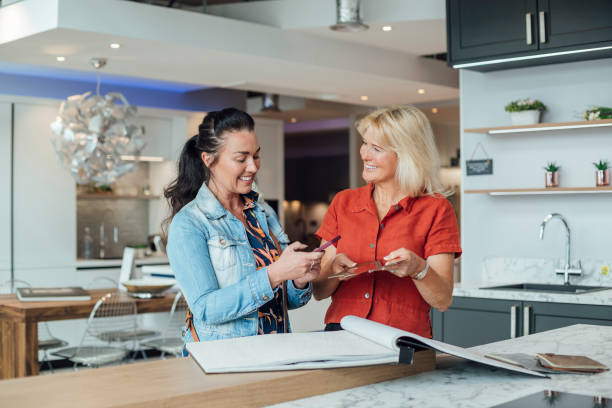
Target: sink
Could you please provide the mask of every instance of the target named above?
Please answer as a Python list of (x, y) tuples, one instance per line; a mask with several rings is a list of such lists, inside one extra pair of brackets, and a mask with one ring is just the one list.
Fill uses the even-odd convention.
[(520, 283), (518, 284), (514, 284), (486, 287), (480, 289), (507, 290), (525, 291), (538, 292), (568, 293), (578, 294), (610, 289), (612, 289), (612, 287), (591, 286), (575, 285), (553, 284), (527, 283)]

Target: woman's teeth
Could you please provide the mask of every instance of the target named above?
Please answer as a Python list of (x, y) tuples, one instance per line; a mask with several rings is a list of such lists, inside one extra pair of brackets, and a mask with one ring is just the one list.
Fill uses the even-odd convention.
[(251, 181), (252, 179), (252, 177), (240, 177), (241, 180), (246, 181)]
[(365, 168), (368, 169), (375, 169), (378, 167), (376, 166), (367, 165), (366, 163)]

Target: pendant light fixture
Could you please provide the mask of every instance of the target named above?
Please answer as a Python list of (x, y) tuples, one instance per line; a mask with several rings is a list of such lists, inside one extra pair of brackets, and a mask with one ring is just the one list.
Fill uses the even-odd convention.
[(100, 69), (106, 65), (107, 60), (103, 58), (92, 58), (90, 62), (97, 75), (97, 84), (95, 96), (88, 92), (71, 96), (62, 102), (57, 119), (50, 125), (53, 133), (51, 140), (60, 164), (69, 171), (78, 184), (110, 185), (127, 173), (135, 169), (137, 163), (123, 160), (122, 156), (133, 156), (138, 158), (145, 145), (143, 127), (129, 124), (127, 120), (136, 114), (137, 108), (130, 105), (125, 97), (117, 91), (100, 96)]
[(360, 16), (360, 0), (336, 0), (336, 4), (337, 8), (336, 12), (337, 16), (337, 21), (335, 25), (330, 26), (330, 29), (337, 31), (348, 32), (357, 32), (369, 29), (369, 26), (363, 23)]

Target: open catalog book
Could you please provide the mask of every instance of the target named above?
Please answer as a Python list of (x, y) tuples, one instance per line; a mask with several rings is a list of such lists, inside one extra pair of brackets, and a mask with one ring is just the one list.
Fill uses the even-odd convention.
[(541, 377), (547, 377), (542, 374), (493, 359), (469, 350), (434, 340), (355, 316), (346, 316), (341, 320), (342, 331), (298, 333), (252, 336), (223, 340), (189, 343), (186, 346), (190, 355), (206, 373), (218, 373), (293, 370), (347, 367), (399, 363), (401, 348), (432, 349), (484, 364)]

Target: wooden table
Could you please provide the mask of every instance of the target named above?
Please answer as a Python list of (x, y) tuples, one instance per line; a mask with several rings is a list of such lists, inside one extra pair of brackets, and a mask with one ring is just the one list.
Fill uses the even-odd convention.
[[(89, 290), (92, 298), (88, 301), (27, 302), (19, 301), (15, 295), (0, 295), (0, 379), (39, 375), (38, 346), (38, 322), (45, 321), (76, 319), (89, 317), (94, 305), (100, 297), (112, 290), (107, 289)], [(170, 311), (175, 294), (170, 292), (163, 297), (151, 299), (135, 299), (138, 313), (145, 313)]]
[(435, 352), (428, 350), (415, 353), (415, 360), (413, 365), (386, 365), (318, 370), (264, 372), (225, 374), (205, 374), (191, 358), (177, 358), (129, 364), (48, 375), (0, 381), (0, 406), (6, 407), (61, 408), (68, 406), (81, 406), (90, 408), (113, 407), (147, 408), (164, 407), (199, 408), (232, 407), (258, 407), (322, 394), (408, 376), (435, 369)]

